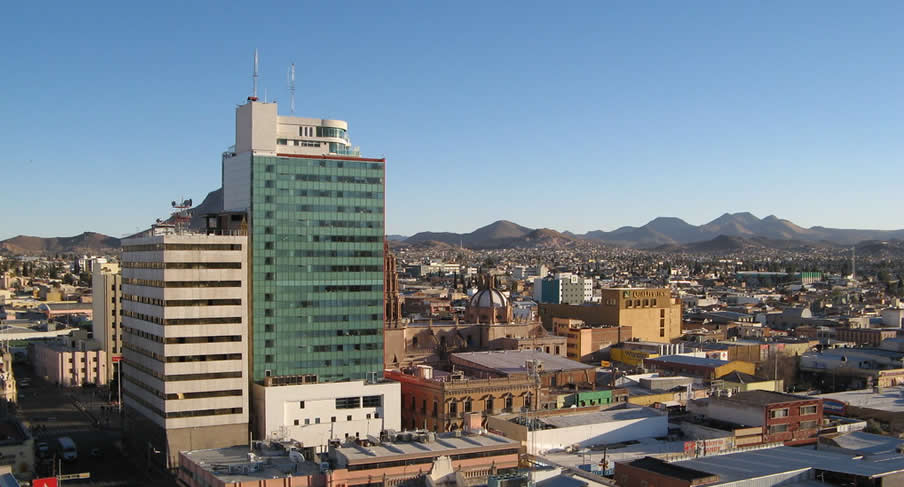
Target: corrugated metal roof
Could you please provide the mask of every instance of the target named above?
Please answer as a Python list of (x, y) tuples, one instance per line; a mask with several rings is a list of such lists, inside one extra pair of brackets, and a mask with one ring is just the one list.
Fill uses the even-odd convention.
[(904, 471), (904, 456), (880, 462), (875, 462), (863, 459), (856, 459), (852, 456), (840, 453), (816, 450), (807, 448), (779, 447), (740, 452), (731, 454), (702, 457), (675, 463), (676, 465), (720, 475), (720, 483), (724, 483), (811, 468), (833, 472), (843, 473), (868, 478), (877, 478), (897, 472)]

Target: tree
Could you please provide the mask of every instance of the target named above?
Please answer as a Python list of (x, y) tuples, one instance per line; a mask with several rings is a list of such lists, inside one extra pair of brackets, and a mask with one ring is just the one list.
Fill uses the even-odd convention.
[(79, 281), (78, 285), (83, 286), (90, 286), (92, 281), (92, 276), (90, 272), (80, 272), (78, 277), (78, 281)]

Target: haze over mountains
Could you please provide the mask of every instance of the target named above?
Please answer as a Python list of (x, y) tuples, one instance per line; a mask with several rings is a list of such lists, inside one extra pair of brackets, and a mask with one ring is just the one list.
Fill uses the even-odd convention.
[(5, 253), (19, 255), (40, 255), (73, 253), (78, 254), (86, 253), (90, 254), (118, 252), (120, 245), (120, 239), (113, 237), (93, 232), (86, 232), (72, 237), (56, 237), (46, 238), (20, 235), (0, 242), (0, 253)]
[[(753, 248), (794, 249), (833, 246), (848, 246), (863, 242), (871, 242), (866, 248), (882, 252), (900, 247), (896, 241), (890, 248), (881, 241), (904, 239), (904, 230), (866, 230), (830, 228), (819, 226), (804, 228), (773, 215), (761, 219), (747, 212), (731, 214), (727, 213), (706, 224), (695, 226), (675, 217), (659, 217), (640, 227), (627, 226), (611, 231), (595, 230), (580, 235), (545, 228), (533, 229), (509, 221), (501, 220), (467, 233), (437, 232), (421, 232), (409, 237), (398, 235), (386, 236), (394, 245), (443, 246), (463, 247), (473, 249), (520, 248), (565, 248), (593, 242), (630, 248), (696, 252), (729, 251)], [(71, 237), (41, 238), (21, 235), (0, 242), (0, 252), (25, 255), (65, 253), (110, 253), (119, 249), (121, 239), (91, 232)], [(201, 228), (203, 215), (222, 211), (222, 190), (210, 192), (201, 204), (193, 208), (192, 228)]]
[[(683, 246), (694, 243), (709, 241), (721, 236), (736, 237), (754, 242), (754, 246), (773, 247), (787, 247), (791, 242), (826, 243), (840, 245), (851, 245), (861, 241), (899, 239), (904, 238), (904, 230), (866, 230), (830, 228), (819, 226), (804, 228), (784, 219), (771, 215), (761, 219), (748, 212), (730, 214), (726, 213), (705, 225), (695, 226), (675, 217), (659, 217), (640, 227), (626, 226), (609, 232), (600, 230), (592, 231), (580, 235), (569, 232), (562, 233), (548, 229), (534, 230), (503, 219), (469, 233), (462, 234), (447, 232), (421, 232), (402, 240), (407, 244), (422, 244), (428, 242), (436, 242), (475, 249), (546, 246), (564, 246), (573, 245), (582, 240), (595, 241), (618, 246), (647, 249), (665, 246)], [(736, 245), (741, 240), (732, 240)]]

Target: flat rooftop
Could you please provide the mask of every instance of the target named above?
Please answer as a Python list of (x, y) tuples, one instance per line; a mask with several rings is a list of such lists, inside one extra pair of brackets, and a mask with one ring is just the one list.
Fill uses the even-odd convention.
[(896, 386), (894, 387), (884, 388), (879, 392), (875, 392), (871, 389), (856, 390), (825, 394), (813, 396), (819, 398), (836, 400), (852, 406), (892, 412), (904, 412), (904, 386)]
[(644, 359), (654, 362), (685, 365), (709, 367), (717, 367), (731, 363), (729, 361), (700, 357), (681, 355), (668, 355), (656, 358)]
[(486, 368), (495, 370), (508, 375), (513, 374), (526, 373), (525, 362), (529, 360), (538, 360), (542, 363), (544, 372), (554, 372), (570, 370), (595, 369), (595, 366), (588, 365), (563, 357), (534, 350), (505, 350), (500, 351), (455, 353), (451, 355), (453, 364), (456, 360), (465, 361)]
[(434, 441), (420, 442), (416, 441), (404, 442), (386, 442), (365, 447), (356, 445), (339, 447), (335, 449), (336, 454), (345, 458), (349, 464), (366, 463), (389, 460), (393, 457), (408, 456), (416, 457), (431, 456), (438, 456), (452, 451), (478, 449), (494, 449), (517, 448), (519, 443), (504, 437), (493, 434), (470, 435), (464, 433), (457, 437), (454, 433), (437, 434)]
[(892, 454), (897, 454), (897, 448), (904, 445), (904, 440), (892, 437), (868, 433), (863, 431), (854, 431), (846, 433), (841, 433), (829, 438), (836, 446), (843, 448), (856, 451), (863, 454), (869, 455)]
[[(268, 448), (254, 451), (257, 458), (253, 462), (249, 457), (249, 450), (247, 444), (232, 447), (181, 452), (186, 457), (227, 484), (281, 478), (289, 476), (304, 476), (319, 473), (319, 465), (311, 461), (295, 462), (288, 457), (285, 450)], [(249, 466), (254, 464), (258, 471), (242, 471), (242, 466)]]
[(674, 463), (669, 463), (654, 457), (645, 457), (630, 462), (631, 466), (662, 474), (671, 477), (691, 482), (698, 481), (704, 481), (714, 476), (714, 474), (709, 473), (678, 465)]
[(542, 417), (538, 420), (555, 428), (563, 428), (579, 426), (586, 426), (603, 423), (635, 420), (662, 416), (659, 413), (649, 408), (640, 407), (626, 409), (599, 411)]
[(898, 472), (904, 471), (904, 456), (900, 456), (896, 459), (877, 462), (861, 459), (855, 459), (855, 455), (805, 448), (783, 447), (768, 448), (723, 455), (707, 456), (673, 463), (677, 466), (714, 474), (720, 476), (720, 481), (712, 486), (716, 486), (738, 481), (812, 468), (820, 470), (849, 474), (869, 478), (876, 478)]
[(766, 406), (772, 404), (792, 402), (804, 400), (813, 400), (817, 398), (762, 390), (755, 390), (736, 393), (729, 397), (717, 398), (717, 400), (735, 402), (759, 406)]

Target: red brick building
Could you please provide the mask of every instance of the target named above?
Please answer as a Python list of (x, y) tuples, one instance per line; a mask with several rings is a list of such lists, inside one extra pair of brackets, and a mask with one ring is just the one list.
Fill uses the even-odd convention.
[(882, 329), (860, 328), (836, 328), (835, 339), (843, 341), (852, 342), (860, 345), (878, 347), (884, 339), (897, 337), (898, 329)]
[(816, 443), (823, 416), (823, 408), (822, 399), (768, 391), (757, 390), (737, 393), (729, 397), (714, 397), (688, 402), (688, 411), (694, 414), (699, 414), (711, 419), (752, 427), (759, 426), (763, 428), (762, 443), (781, 442), (790, 446)]

